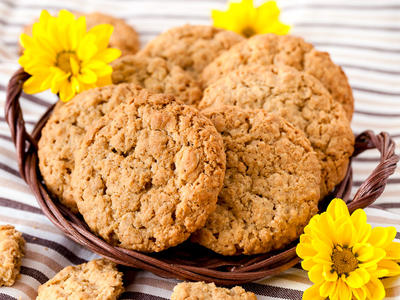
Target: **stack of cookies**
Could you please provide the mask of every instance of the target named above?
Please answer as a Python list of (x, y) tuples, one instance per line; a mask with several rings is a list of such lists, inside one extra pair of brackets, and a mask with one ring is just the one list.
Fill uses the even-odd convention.
[(246, 39), (234, 33), (208, 26), (186, 25), (169, 30), (157, 37), (136, 54), (127, 54), (112, 63), (114, 84), (83, 92), (67, 103), (58, 102), (42, 132), (38, 150), (40, 171), (50, 193), (73, 212), (81, 214), (91, 230), (112, 245), (144, 252), (158, 252), (190, 240), (223, 255), (253, 255), (280, 249), (297, 239), (312, 216), (318, 212), (318, 202), (343, 180), (355, 144), (350, 125), (353, 109), (353, 96), (346, 77), (340, 67), (334, 64), (327, 53), (320, 52), (300, 38), (292, 36), (260, 35)]

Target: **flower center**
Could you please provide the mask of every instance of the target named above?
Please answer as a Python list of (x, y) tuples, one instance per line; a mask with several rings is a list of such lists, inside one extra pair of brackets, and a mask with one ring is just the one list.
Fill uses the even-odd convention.
[(347, 275), (348, 276), (350, 272), (354, 271), (357, 267), (358, 265), (358, 261), (356, 257), (353, 253), (351, 249), (351, 248), (346, 247), (336, 246), (333, 250), (331, 258), (333, 263), (332, 268), (332, 270), (337, 272), (339, 276), (343, 274)]
[(247, 38), (248, 38), (256, 34), (256, 31), (251, 27), (246, 27), (242, 30), (242, 34)]
[(79, 60), (75, 52), (73, 51), (63, 51), (59, 53), (58, 54), (56, 60), (56, 66), (63, 70), (64, 72), (73, 74), (72, 73), (71, 60), (70, 61), (71, 58), (77, 62), (78, 64), (79, 62)]

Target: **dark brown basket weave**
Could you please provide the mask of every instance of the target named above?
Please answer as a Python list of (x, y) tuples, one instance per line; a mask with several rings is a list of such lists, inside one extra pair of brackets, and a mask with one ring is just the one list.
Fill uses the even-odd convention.
[[(53, 200), (49, 195), (43, 183), (38, 168), (37, 143), (39, 139), (41, 130), (52, 111), (52, 106), (39, 120), (31, 135), (26, 130), (19, 100), (23, 84), (30, 76), (20, 68), (11, 78), (8, 86), (5, 110), (5, 114), (17, 152), (19, 169), (22, 177), (30, 187), (45, 215), (70, 238), (88, 249), (121, 265), (147, 270), (161, 276), (196, 281), (214, 282), (218, 284), (227, 285), (246, 283), (277, 274), (295, 265), (300, 260), (295, 253), (296, 241), (283, 250), (261, 255), (247, 256), (225, 257), (216, 254), (200, 246), (187, 243), (156, 254), (145, 254), (116, 247), (110, 245), (92, 233), (82, 219), (74, 215), (57, 201)], [(399, 157), (394, 153), (395, 145), (393, 141), (387, 133), (376, 135), (371, 131), (367, 131), (357, 136), (353, 158), (368, 149), (378, 149), (380, 153), (380, 162), (367, 179), (362, 183), (353, 199), (349, 200), (352, 184), (352, 170), (350, 162), (345, 179), (336, 187), (335, 191), (321, 202), (320, 208), (322, 212), (333, 197), (338, 197), (347, 201), (350, 211), (370, 205), (381, 195), (387, 182), (388, 177), (394, 173)]]

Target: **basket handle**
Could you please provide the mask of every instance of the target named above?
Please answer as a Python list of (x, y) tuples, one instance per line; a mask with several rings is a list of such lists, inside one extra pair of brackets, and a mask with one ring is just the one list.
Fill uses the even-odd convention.
[[(367, 179), (361, 184), (352, 201), (348, 203), (349, 210), (353, 211), (358, 208), (363, 208), (373, 203), (382, 193), (389, 177), (394, 173), (397, 163), (399, 160), (399, 156), (395, 154), (395, 143), (388, 133), (384, 132), (376, 135), (371, 131), (366, 131), (356, 136), (356, 150), (353, 154), (353, 158), (367, 150), (376, 148), (381, 154), (380, 162)], [(27, 132), (19, 100), (22, 91), (23, 83), (31, 76), (21, 68), (13, 74), (8, 84), (5, 109), (5, 117), (11, 131), (11, 136), (17, 150), (18, 164), (22, 178), (26, 181), (25, 166), (26, 154), (32, 147), (37, 148), (37, 138), (51, 111), (51, 107), (39, 121), (31, 135)], [(352, 171), (349, 169), (348, 174)]]
[(10, 128), (12, 140), (16, 148), (17, 153), (18, 165), (21, 176), (26, 182), (26, 177), (24, 169), (26, 153), (30, 147), (37, 147), (37, 143), (29, 133), (27, 132), (19, 100), (22, 90), (24, 82), (31, 76), (21, 68), (16, 71), (10, 79), (7, 87), (5, 109), (5, 118)]
[(382, 132), (376, 136), (371, 130), (367, 131), (363, 132), (356, 137), (355, 144), (355, 151), (352, 157), (355, 157), (367, 150), (376, 148), (380, 153), (381, 155), (379, 163), (368, 177), (360, 186), (357, 191), (351, 202), (347, 204), (350, 212), (352, 212), (358, 208), (364, 208), (370, 205), (383, 193), (389, 177), (395, 172), (400, 157), (395, 154), (395, 143), (387, 132)]

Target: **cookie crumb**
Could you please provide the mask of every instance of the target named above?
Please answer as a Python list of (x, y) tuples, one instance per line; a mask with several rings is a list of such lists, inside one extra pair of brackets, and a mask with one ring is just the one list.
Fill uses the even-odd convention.
[(122, 278), (123, 274), (117, 270), (115, 263), (105, 259), (99, 259), (75, 266), (69, 266), (63, 269), (59, 272), (51, 279), (39, 287), (36, 300), (61, 299), (82, 299), (89, 300), (93, 299), (116, 300), (123, 291), (124, 290)]
[(14, 226), (8, 225), (0, 225), (0, 286), (12, 286), (15, 282), (19, 274), (21, 265), (22, 258), (24, 255), (25, 240), (23, 238), (21, 233), (15, 230)]
[(257, 298), (255, 294), (251, 292), (246, 292), (242, 287), (236, 286), (230, 289), (216, 287), (214, 283), (196, 282), (183, 282), (175, 286), (173, 292), (171, 296), (171, 300), (211, 300), (215, 299), (222, 300), (256, 300)]

